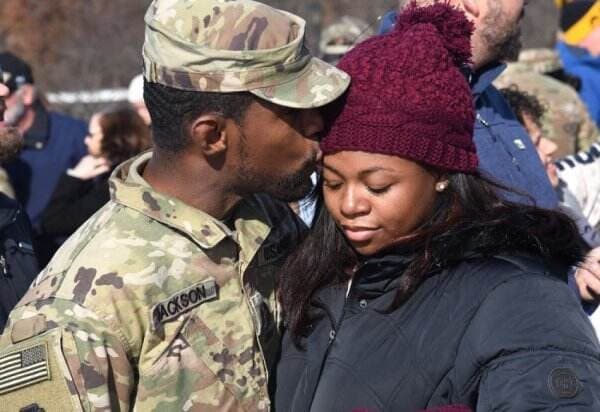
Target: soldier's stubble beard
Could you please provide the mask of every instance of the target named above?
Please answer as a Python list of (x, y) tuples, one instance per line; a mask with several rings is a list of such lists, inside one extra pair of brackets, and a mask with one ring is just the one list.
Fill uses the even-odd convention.
[(240, 139), (239, 153), (240, 163), (238, 174), (239, 187), (245, 192), (249, 194), (256, 193), (265, 193), (279, 200), (286, 202), (292, 202), (300, 200), (310, 193), (313, 187), (311, 176), (316, 169), (317, 159), (312, 157), (305, 160), (299, 170), (275, 178), (272, 173), (259, 170), (251, 164), (249, 155), (246, 137), (242, 135)]

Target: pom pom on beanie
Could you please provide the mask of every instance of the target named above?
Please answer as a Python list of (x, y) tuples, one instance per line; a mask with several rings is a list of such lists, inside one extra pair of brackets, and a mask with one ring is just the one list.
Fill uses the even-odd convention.
[(414, 2), (398, 15), (395, 28), (387, 34), (373, 37), (361, 43), (342, 58), (337, 66), (351, 75), (351, 85), (342, 102), (343, 106), (329, 118), (330, 127), (320, 146), (325, 154), (348, 150), (396, 155), (450, 171), (475, 172), (478, 162), (473, 137), (475, 114), (471, 90), (460, 68), (470, 63), (473, 26), (462, 12), (444, 2), (419, 8)]

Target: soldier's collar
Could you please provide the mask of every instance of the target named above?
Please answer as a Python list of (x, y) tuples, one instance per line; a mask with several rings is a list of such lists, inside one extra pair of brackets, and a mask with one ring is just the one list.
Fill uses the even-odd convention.
[(142, 213), (152, 219), (174, 228), (189, 235), (200, 246), (207, 249), (215, 246), (226, 237), (231, 236), (231, 231), (221, 222), (209, 215), (172, 197), (156, 192), (143, 178), (139, 172), (153, 154), (149, 151), (117, 167), (110, 178), (111, 200)]

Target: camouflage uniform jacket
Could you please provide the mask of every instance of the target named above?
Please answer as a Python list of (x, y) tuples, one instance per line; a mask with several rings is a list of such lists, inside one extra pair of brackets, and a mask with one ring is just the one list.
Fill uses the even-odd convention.
[(123, 411), (261, 411), (270, 409), (267, 386), (268, 371), (278, 351), (280, 314), (275, 297), (275, 274), (290, 248), (298, 243), (304, 227), (287, 207), (265, 196), (255, 196), (240, 203), (225, 224), (179, 201), (156, 192), (142, 179), (140, 170), (151, 155), (146, 153), (117, 169), (111, 179), (111, 200), (73, 235), (59, 251), (12, 313), (0, 343), (0, 410), (17, 410), (32, 405), (46, 410)]
[(535, 49), (522, 52), (518, 62), (510, 63), (502, 74), (494, 83), (496, 87), (503, 88), (515, 85), (521, 90), (536, 96), (545, 107), (546, 111), (541, 120), (542, 129), (544, 136), (551, 139), (559, 146), (555, 156), (561, 157), (573, 154), (578, 151), (587, 149), (600, 138), (600, 133), (583, 102), (575, 89), (570, 86), (544, 74), (561, 67), (555, 51), (543, 49)]

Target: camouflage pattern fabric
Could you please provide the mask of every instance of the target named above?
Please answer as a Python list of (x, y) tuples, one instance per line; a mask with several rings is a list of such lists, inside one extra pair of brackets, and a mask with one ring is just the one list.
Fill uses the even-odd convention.
[[(65, 243), (14, 310), (0, 341), (0, 395), (3, 411), (16, 410), (35, 403), (47, 412), (58, 410), (111, 411), (266, 411), (270, 409), (267, 381), (277, 353), (280, 336), (280, 311), (275, 299), (275, 274), (291, 248), (298, 244), (304, 229), (287, 207), (266, 197), (255, 196), (241, 202), (227, 222), (221, 222), (179, 201), (156, 192), (145, 182), (140, 173), (152, 153), (147, 153), (117, 168), (111, 179), (111, 200), (87, 222)], [(46, 364), (50, 374), (41, 382), (14, 380), (14, 359), (29, 357), (32, 349)], [(26, 366), (17, 373), (27, 374)]]
[(510, 63), (505, 71), (494, 83), (499, 89), (515, 85), (521, 90), (536, 96), (546, 108), (546, 112), (541, 120), (542, 129), (544, 136), (553, 140), (558, 146), (556, 157), (562, 157), (573, 154), (580, 150), (586, 150), (594, 143), (600, 139), (600, 132), (590, 116), (586, 107), (576, 91), (572, 87), (542, 73), (560, 68), (559, 61), (554, 51), (541, 49), (522, 51), (518, 62)]
[(174, 0), (154, 0), (145, 15), (146, 29), (143, 51), (145, 79), (149, 81), (180, 89), (210, 92), (229, 92), (248, 91), (259, 97), (280, 105), (295, 108), (310, 108), (323, 106), (340, 96), (348, 86), (350, 80), (347, 74), (324, 62), (311, 56), (304, 46), (305, 21), (298, 16), (249, 0), (216, 0), (196, 1)]

